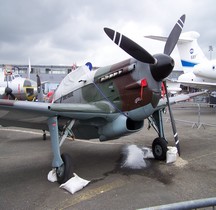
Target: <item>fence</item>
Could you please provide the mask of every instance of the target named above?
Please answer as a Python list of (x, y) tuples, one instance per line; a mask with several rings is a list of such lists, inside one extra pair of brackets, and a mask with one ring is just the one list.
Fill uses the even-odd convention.
[[(172, 105), (172, 109), (174, 114), (175, 121), (177, 122), (191, 124), (193, 128), (201, 128), (201, 127), (205, 129), (206, 126), (216, 126), (216, 110), (215, 105), (213, 105), (206, 103), (202, 103), (183, 102)], [(169, 122), (170, 120), (167, 114), (165, 117), (166, 122)]]

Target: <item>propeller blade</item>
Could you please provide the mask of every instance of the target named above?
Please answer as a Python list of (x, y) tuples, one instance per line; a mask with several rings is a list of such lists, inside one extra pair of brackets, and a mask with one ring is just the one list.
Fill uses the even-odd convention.
[(175, 47), (181, 33), (182, 29), (184, 25), (185, 19), (185, 15), (182, 15), (175, 25), (170, 34), (165, 45), (164, 50), (164, 54), (170, 55)]
[(166, 81), (163, 81), (166, 95), (167, 100), (167, 104), (170, 116), (171, 123), (174, 137), (175, 144), (179, 155), (180, 157), (180, 147), (179, 142), (178, 135), (176, 127), (175, 122), (172, 111), (170, 104), (169, 99), (167, 88)]
[(155, 61), (154, 57), (150, 54), (143, 48), (139, 45), (127, 37), (122, 34), (109, 28), (104, 28), (105, 33), (109, 36), (110, 39), (127, 53), (133, 57), (134, 58), (140, 61), (145, 63), (154, 64), (155, 62)]
[(40, 76), (38, 74), (36, 75), (37, 77), (37, 98), (39, 102), (44, 102), (44, 100), (42, 88)]

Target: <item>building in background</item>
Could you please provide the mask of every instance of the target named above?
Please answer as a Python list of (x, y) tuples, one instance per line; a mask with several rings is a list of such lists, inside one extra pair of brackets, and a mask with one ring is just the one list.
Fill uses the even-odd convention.
[[(42, 82), (46, 82), (44, 86), (44, 92), (46, 93), (56, 88), (57, 86), (65, 76), (65, 75), (69, 73), (75, 69), (75, 68), (74, 64), (73, 66), (49, 65), (31, 65), (30, 78), (35, 81), (37, 81), (37, 79), (36, 75), (39, 74)], [(0, 69), (5, 70), (8, 68), (9, 65), (10, 69), (13, 73), (21, 75), (24, 78), (26, 78), (28, 74), (28, 71), (29, 65), (18, 65), (14, 64), (10, 65), (4, 64), (0, 64)]]

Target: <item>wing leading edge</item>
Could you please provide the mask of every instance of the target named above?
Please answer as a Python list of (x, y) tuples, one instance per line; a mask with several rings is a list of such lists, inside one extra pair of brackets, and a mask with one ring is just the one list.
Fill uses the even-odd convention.
[[(177, 102), (186, 101), (193, 97), (205, 94), (207, 93), (203, 91), (202, 92), (198, 92), (186, 94), (183, 94), (172, 97), (169, 98), (169, 101), (171, 105), (177, 103)], [(166, 107), (167, 105), (167, 99), (165, 98), (161, 98), (159, 102), (157, 108), (156, 106), (156, 110), (162, 109)]]
[(95, 118), (103, 118), (108, 120), (117, 114), (111, 114), (114, 110), (106, 104), (65, 104), (56, 104), (36, 102), (4, 100), (0, 100), (0, 125), (5, 126), (12, 126), (30, 128), (42, 129), (46, 130), (48, 129), (47, 124), (47, 120), (51, 117), (56, 116), (64, 118), (69, 118), (77, 120), (89, 120)]

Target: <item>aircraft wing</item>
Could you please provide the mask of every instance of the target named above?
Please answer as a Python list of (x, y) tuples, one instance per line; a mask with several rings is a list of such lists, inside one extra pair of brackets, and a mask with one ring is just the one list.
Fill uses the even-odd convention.
[[(171, 105), (176, 103), (178, 102), (185, 101), (189, 100), (189, 99), (199, 95), (207, 94), (206, 93), (205, 91), (201, 91), (203, 92), (198, 92), (186, 94), (181, 94), (176, 96), (170, 97), (169, 96), (169, 101)], [(157, 108), (156, 106), (156, 110), (162, 109), (166, 107), (167, 105), (167, 101), (166, 97), (162, 98), (161, 98), (159, 102)]]
[(216, 90), (216, 83), (207, 82), (203, 82), (189, 81), (181, 81), (180, 83), (180, 81), (178, 82), (185, 86), (188, 86), (201, 89), (206, 89), (214, 91)]
[(102, 118), (108, 120), (112, 119), (112, 118), (116, 117), (116, 113), (112, 115), (113, 108), (108, 105), (104, 103), (86, 104), (57, 104), (38, 102), (21, 101), (3, 100), (0, 99), (0, 125), (6, 126), (10, 126), (30, 128), (34, 128), (38, 129), (47, 130), (48, 129), (47, 124), (47, 118), (54, 116), (59, 116), (65, 118), (70, 118), (80, 120), (87, 120), (95, 118)]
[[(48, 130), (47, 121), (49, 117), (57, 116), (64, 119), (86, 120), (94, 121), (95, 118), (98, 123), (98, 119), (103, 119), (102, 123), (106, 122), (111, 121), (116, 118), (119, 113), (114, 113), (115, 111), (113, 107), (109, 104), (105, 102), (100, 102), (92, 104), (72, 104), (50, 103), (36, 102), (24, 101), (20, 101), (4, 100), (0, 99), (0, 125), (5, 126), (10, 126)], [(206, 92), (199, 92), (183, 95), (179, 95), (169, 98), (171, 104), (181, 101), (187, 100), (198, 95), (204, 94)], [(162, 98), (156, 108), (156, 110), (162, 109), (167, 106), (167, 102), (166, 98)]]

